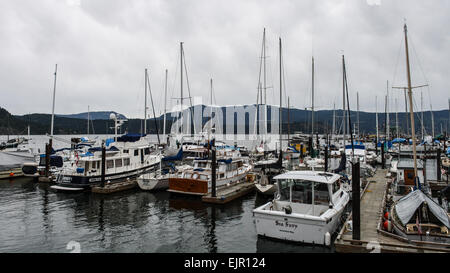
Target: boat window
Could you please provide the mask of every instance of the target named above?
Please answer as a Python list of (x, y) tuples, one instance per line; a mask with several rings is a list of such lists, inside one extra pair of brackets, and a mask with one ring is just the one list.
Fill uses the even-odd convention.
[(90, 162), (88, 161), (86, 161), (85, 166), (85, 171), (88, 172), (90, 168), (89, 169), (90, 165)]
[(207, 180), (207, 176), (205, 175), (200, 175), (200, 180)]
[(145, 156), (146, 155), (150, 154), (150, 149), (149, 148), (145, 148), (144, 151)]
[(198, 177), (198, 174), (196, 173), (194, 173), (192, 178), (195, 179), (199, 178)]
[(115, 166), (118, 167), (122, 167), (122, 159), (116, 159), (115, 162)]
[(128, 149), (124, 149), (123, 152), (124, 153), (129, 153), (129, 150)]
[(292, 202), (295, 202), (307, 204), (312, 204), (312, 186), (311, 182), (306, 182), (299, 180), (295, 181), (294, 182), (292, 188)]
[(106, 161), (107, 169), (114, 168), (114, 160), (108, 160)]
[(137, 149), (135, 150), (134, 151), (134, 156), (138, 156), (139, 154), (139, 150)]
[(330, 200), (329, 195), (328, 188), (328, 184), (322, 183), (314, 183), (314, 204), (319, 205), (328, 205)]
[(340, 182), (339, 180), (335, 182), (332, 184), (333, 189), (333, 193), (337, 192), (340, 188)]
[(124, 160), (123, 164), (124, 162), (124, 166), (129, 166), (130, 164), (130, 158), (124, 158), (123, 162)]

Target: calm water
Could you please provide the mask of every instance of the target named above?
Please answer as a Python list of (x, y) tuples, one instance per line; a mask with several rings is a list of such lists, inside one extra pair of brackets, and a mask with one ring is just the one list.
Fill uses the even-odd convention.
[(269, 200), (254, 193), (220, 206), (206, 205), (199, 199), (175, 195), (165, 192), (149, 193), (138, 189), (110, 195), (99, 195), (91, 193), (66, 194), (52, 191), (47, 184), (34, 183), (32, 179), (22, 178), (13, 180), (0, 180), (0, 225), (2, 229), (0, 236), (0, 252), (71, 252), (70, 244), (79, 242), (81, 252), (176, 252), (213, 253), (246, 252), (250, 253), (261, 252), (332, 252), (332, 249), (288, 243), (257, 237), (251, 210)]
[[(84, 252), (187, 252), (201, 253), (216, 252), (220, 253), (241, 252), (251, 253), (260, 252), (333, 252), (333, 249), (315, 246), (308, 246), (265, 239), (257, 236), (252, 214), (254, 208), (265, 203), (268, 199), (255, 193), (248, 195), (224, 205), (207, 205), (197, 198), (189, 198), (164, 192), (149, 193), (138, 189), (107, 195), (101, 195), (90, 193), (62, 193), (51, 190), (48, 184), (37, 183), (29, 178), (18, 178), (13, 180), (0, 180), (0, 237), (0, 252), (72, 252), (72, 245), (79, 243), (79, 251)], [(48, 139), (44, 136), (32, 136), (36, 145), (43, 146)], [(53, 141), (55, 149), (68, 146), (63, 142)], [(69, 140), (71, 136), (58, 136)]]

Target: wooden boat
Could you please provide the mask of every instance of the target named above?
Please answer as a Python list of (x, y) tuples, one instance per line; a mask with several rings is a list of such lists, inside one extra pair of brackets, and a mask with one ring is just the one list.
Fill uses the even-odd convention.
[[(211, 161), (206, 159), (198, 159), (193, 161), (194, 165), (179, 172), (176, 175), (169, 177), (169, 187), (168, 191), (170, 192), (193, 195), (206, 195), (210, 193), (212, 188)], [(222, 188), (232, 184), (244, 181), (247, 175), (252, 169), (252, 165), (244, 158), (230, 158), (228, 159), (221, 159), (217, 160), (216, 189)]]

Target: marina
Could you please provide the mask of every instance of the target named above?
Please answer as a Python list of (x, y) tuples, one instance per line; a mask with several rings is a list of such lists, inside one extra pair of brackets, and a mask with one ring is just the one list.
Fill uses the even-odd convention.
[[(181, 253), (185, 269), (214, 269), (224, 261), (199, 258), (192, 254), (255, 254), (256, 268), (265, 266), (264, 253), (397, 253), (450, 253), (450, 99), (447, 91), (445, 59), (448, 39), (407, 5), (377, 1), (340, 5), (329, 2), (268, 4), (261, 9), (252, 0), (240, 9), (230, 10), (235, 4), (191, 4), (141, 2), (119, 3), (104, 8), (94, 2), (68, 1), (54, 5), (65, 18), (64, 24), (32, 4), (21, 13), (15, 4), (7, 4), (5, 31), (1, 31), (0, 57), (5, 57), (0, 90), (9, 90), (0, 112), (0, 253)], [(243, 257), (230, 257), (233, 270), (251, 266)], [(434, 11), (436, 18), (447, 18), (441, 9), (421, 3), (420, 9)], [(303, 268), (303, 261), (293, 255), (288, 264)], [(177, 256), (169, 266), (181, 265)], [(299, 10), (308, 10), (308, 16), (298, 15)], [(273, 260), (267, 270), (275, 271)], [(265, 15), (255, 19), (256, 11)]]

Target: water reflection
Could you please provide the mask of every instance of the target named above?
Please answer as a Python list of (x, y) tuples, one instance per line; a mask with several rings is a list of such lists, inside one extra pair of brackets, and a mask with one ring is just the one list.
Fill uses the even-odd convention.
[(212, 253), (235, 252), (276, 252), (297, 251), (297, 247), (303, 248), (306, 252), (316, 250), (279, 242), (275, 243), (263, 241), (257, 237), (252, 212), (254, 208), (271, 200), (273, 196), (264, 196), (253, 193), (223, 205), (212, 205), (204, 203), (198, 198), (176, 195), (165, 191), (157, 192), (147, 192), (137, 189), (109, 195), (89, 193), (65, 193), (52, 191), (49, 184), (37, 183), (29, 178), (18, 178), (10, 181), (0, 180), (0, 225), (3, 229), (0, 235), (0, 252), (70, 252), (65, 248), (70, 241), (80, 242), (82, 252), (208, 252)]

